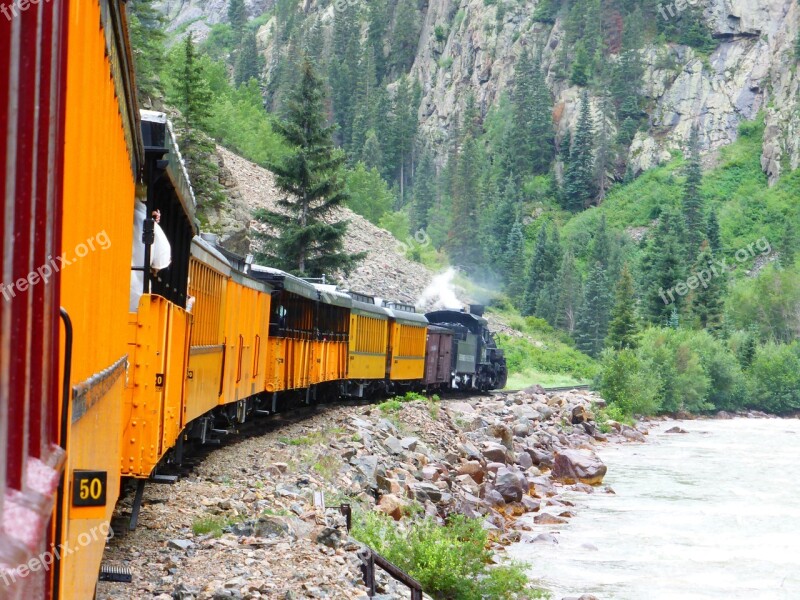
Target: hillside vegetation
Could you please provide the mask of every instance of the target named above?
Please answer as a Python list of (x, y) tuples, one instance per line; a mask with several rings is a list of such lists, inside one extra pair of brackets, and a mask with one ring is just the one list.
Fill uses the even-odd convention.
[[(655, 117), (645, 84), (656, 72), (679, 73), (678, 54), (700, 61), (703, 73), (720, 42), (699, 10), (693, 7), (671, 21), (658, 16), (656, 4), (645, 0), (541, 0), (536, 3), (491, 2), (497, 21), (483, 29), (498, 34), (512, 12), (539, 32), (518, 51), (507, 85), (488, 104), (472, 92), (463, 95), (457, 119), (445, 123), (445, 143), (435, 143), (420, 126), (426, 109), (418, 44), (427, 43), (420, 6), (409, 0), (377, 0), (364, 7), (313, 1), (305, 13), (294, 2), (279, 0), (270, 10), (249, 19), (242, 0), (229, 0), (227, 18), (210, 28), (202, 43), (193, 42), (191, 23), (173, 32), (170, 49), (150, 0), (132, 0), (131, 7), (142, 101), (178, 108), (189, 168), (203, 209), (225, 202), (211, 149), (214, 140), (283, 175), (325, 150), (304, 184), (324, 206), (331, 199), (322, 188), (336, 189), (335, 198), (403, 240), (424, 239), (424, 244), (408, 244), (408, 256), (436, 268), (449, 264), (497, 293), (493, 309), (515, 322), (521, 335), (502, 338), (517, 384), (592, 381), (623, 413), (642, 413), (760, 408), (782, 413), (800, 409), (800, 269), (798, 262), (800, 176), (788, 160), (781, 163), (782, 177), (764, 173), (765, 124), (773, 107), (760, 114), (748, 105), (749, 122), (737, 112), (730, 145), (711, 153), (707, 125), (699, 113), (669, 161), (640, 173), (639, 145)], [(475, 15), (454, 8), (447, 26), (437, 25), (432, 36), (446, 48), (451, 35)], [(315, 123), (313, 139), (298, 134), (298, 123), (307, 118)], [(288, 223), (282, 235), (298, 240), (306, 224)], [(564, 31), (556, 50), (542, 43), (554, 30)], [(445, 78), (454, 57), (443, 54), (436, 69)], [(652, 48), (669, 49), (653, 64)], [(285, 190), (298, 190), (297, 182), (283, 180)]]

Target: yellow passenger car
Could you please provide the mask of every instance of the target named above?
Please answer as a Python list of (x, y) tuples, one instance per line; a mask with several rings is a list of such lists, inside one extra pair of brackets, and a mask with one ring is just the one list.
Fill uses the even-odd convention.
[(422, 380), (424, 373), (428, 322), (424, 315), (417, 314), (413, 306), (394, 302), (390, 302), (385, 305), (390, 312), (388, 377), (391, 381), (398, 382), (416, 380)]
[(376, 382), (383, 382), (387, 373), (387, 352), (389, 340), (389, 329), (391, 313), (387, 308), (376, 305), (373, 296), (351, 292), (352, 304), (350, 319), (347, 395), (364, 396), (366, 391), (376, 388)]

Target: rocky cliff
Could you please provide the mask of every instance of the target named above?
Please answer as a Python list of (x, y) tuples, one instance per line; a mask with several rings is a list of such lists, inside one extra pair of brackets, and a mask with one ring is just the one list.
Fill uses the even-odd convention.
[[(696, 0), (718, 45), (707, 57), (687, 47), (671, 44), (651, 45), (642, 52), (645, 64), (644, 90), (649, 118), (647, 129), (638, 133), (630, 149), (629, 163), (634, 172), (641, 172), (670, 158), (670, 152), (684, 148), (691, 126), (699, 126), (702, 148), (713, 157), (714, 151), (736, 139), (739, 123), (764, 111), (767, 125), (764, 138), (762, 164), (772, 183), (784, 170), (796, 168), (800, 162), (798, 91), (800, 80), (797, 74), (794, 46), (798, 33), (798, 8), (795, 0)], [(553, 25), (533, 21), (533, 14), (540, 0), (521, 0), (517, 2), (487, 2), (483, 0), (425, 0), (420, 3), (423, 21), (412, 72), (422, 85), (422, 100), (419, 112), (421, 130), (438, 148), (447, 139), (468, 95), (472, 92), (484, 114), (513, 81), (515, 63), (524, 46), (540, 51), (555, 100), (554, 116), (560, 142), (576, 122), (579, 89), (554, 76), (554, 62), (564, 38), (563, 24), (558, 18)], [(227, 20), (226, 0), (167, 0), (161, 5), (174, 31), (193, 30), (203, 37), (211, 25)], [(306, 19), (318, 20), (329, 31), (336, 3), (304, 0), (301, 8)], [(275, 29), (269, 20), (260, 29), (258, 39), (268, 65), (275, 64), (275, 54), (280, 48), (273, 38)], [(251, 18), (270, 10), (275, 0), (245, 0)]]

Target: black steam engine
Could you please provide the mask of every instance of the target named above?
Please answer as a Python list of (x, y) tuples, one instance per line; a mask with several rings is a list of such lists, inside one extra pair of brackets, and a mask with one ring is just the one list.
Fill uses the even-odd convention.
[(505, 387), (508, 373), (503, 350), (499, 349), (489, 328), (487, 320), (483, 317), (484, 309), (483, 305), (470, 305), (469, 312), (454, 310), (440, 310), (427, 313), (426, 316), (430, 324), (446, 328), (454, 332), (452, 355), (452, 370), (453, 376), (452, 385), (453, 389), (487, 391), (493, 389), (501, 389)]

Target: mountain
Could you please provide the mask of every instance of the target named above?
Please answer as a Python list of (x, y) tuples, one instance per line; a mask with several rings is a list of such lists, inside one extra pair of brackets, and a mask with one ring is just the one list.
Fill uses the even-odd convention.
[[(629, 17), (625, 7), (650, 8), (645, 18), (660, 20), (668, 25), (677, 20), (701, 19), (711, 42), (699, 49), (665, 40), (663, 33), (645, 38), (641, 44), (642, 73), (641, 84), (642, 125), (626, 152), (627, 166), (634, 175), (669, 160), (671, 153), (685, 148), (692, 126), (698, 126), (701, 148), (713, 158), (715, 151), (737, 139), (738, 124), (764, 111), (766, 122), (761, 165), (773, 184), (784, 171), (797, 168), (800, 157), (798, 86), (795, 51), (798, 34), (798, 8), (795, 0), (697, 0), (680, 13), (671, 2), (602, 2), (602, 27), (608, 49), (602, 60), (612, 65), (620, 61), (619, 44), (609, 30)], [(577, 120), (579, 89), (560, 73), (566, 49), (568, 62), (576, 44), (569, 31), (570, 3), (554, 0), (424, 0), (416, 3), (409, 75), (420, 84), (419, 130), (432, 146), (444, 152), (470, 95), (483, 116), (510, 90), (515, 78), (515, 66), (524, 47), (540, 55), (554, 102), (553, 112), (559, 148)], [(258, 23), (258, 46), (266, 61), (266, 81), (275, 84), (275, 71), (286, 52), (297, 50), (283, 41), (280, 12), (287, 3), (270, 0), (246, 0), (247, 14)], [(194, 31), (201, 40), (216, 26), (227, 23), (227, 1), (162, 2), (161, 6), (174, 33)], [(298, 29), (304, 31), (318, 30), (326, 49), (323, 56), (331, 56), (332, 32), (341, 1), (307, 0), (297, 5)], [(383, 43), (389, 56), (394, 49), (402, 0), (383, 0), (389, 20)], [(591, 89), (591, 99), (596, 120), (606, 119), (612, 138), (621, 125), (607, 110), (601, 118), (601, 89)], [(369, 36), (366, 3), (353, 3), (359, 8), (361, 38)], [(592, 0), (573, 0), (580, 10), (587, 11)], [(552, 23), (540, 13), (552, 3)], [(620, 180), (625, 168), (609, 175)]]

